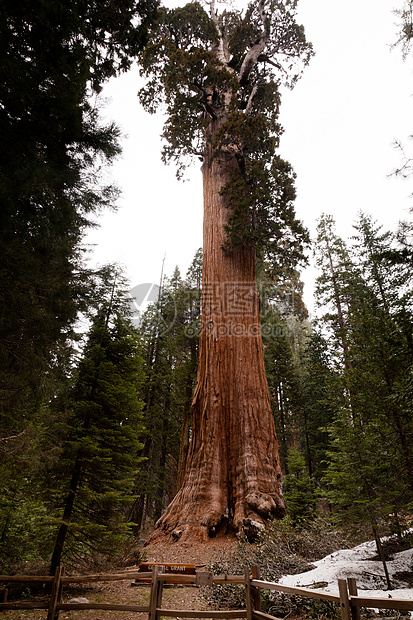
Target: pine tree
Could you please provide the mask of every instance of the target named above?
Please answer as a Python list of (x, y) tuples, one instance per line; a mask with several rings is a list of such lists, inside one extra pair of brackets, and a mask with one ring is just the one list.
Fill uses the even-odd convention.
[(389, 520), (389, 515), (398, 511), (400, 498), (400, 488), (398, 471), (391, 459), (384, 449), (383, 434), (379, 421), (374, 420), (361, 426), (353, 421), (347, 409), (337, 412), (334, 422), (330, 427), (332, 448), (328, 455), (329, 459), (325, 480), (328, 486), (327, 497), (334, 506), (340, 509), (336, 516), (342, 522), (369, 524), (375, 537), (378, 554), (383, 563), (388, 590), (392, 588), (381, 545), (380, 532), (381, 523)]
[(316, 487), (313, 479), (309, 476), (304, 457), (297, 448), (291, 447), (288, 453), (288, 474), (284, 479), (284, 493), (287, 509), (287, 514), (290, 518), (293, 524), (296, 525), (303, 521), (307, 521), (314, 517), (316, 513)]
[[(121, 0), (115, 4), (106, 0), (44, 0), (15, 2), (0, 0), (0, 79), (2, 86), (0, 97), (0, 132), (2, 139), (0, 158), (0, 243), (2, 254), (0, 265), (0, 401), (3, 433), (13, 435), (22, 430), (29, 413), (28, 401), (54, 391), (53, 381), (66, 371), (67, 355), (66, 350), (79, 309), (84, 305), (88, 273), (82, 264), (81, 240), (92, 214), (107, 206), (113, 207), (117, 191), (105, 182), (101, 170), (119, 153), (118, 130), (112, 123), (102, 124), (99, 115), (99, 105), (94, 105), (92, 95), (100, 91), (105, 80), (130, 66), (134, 57), (147, 39), (147, 26), (155, 18), (156, 3), (151, 0)], [(25, 415), (18, 415), (20, 406)], [(6, 415), (12, 411), (12, 420)]]
[(143, 529), (159, 517), (179, 487), (188, 449), (191, 427), (191, 403), (195, 380), (198, 350), (202, 251), (198, 250), (184, 280), (176, 268), (171, 278), (167, 278), (163, 281), (158, 301), (149, 308), (142, 318), (140, 329), (143, 341), (146, 379), (142, 395), (145, 404), (144, 415), (146, 431), (142, 455), (145, 459), (136, 487), (137, 499), (131, 511), (131, 519), (137, 523), (135, 531)]
[(78, 368), (76, 381), (67, 401), (64, 423), (66, 430), (63, 436), (60, 462), (50, 475), (56, 486), (61, 489), (62, 512), (51, 562), (51, 575), (64, 557), (68, 558), (93, 552), (113, 553), (118, 548), (128, 531), (128, 525), (125, 521), (125, 509), (133, 499), (133, 487), (137, 472), (137, 455), (140, 448), (139, 438), (142, 434), (142, 403), (139, 399), (139, 393), (143, 378), (139, 344), (137, 336), (126, 317), (115, 313), (109, 308), (100, 311), (93, 322), (86, 347)]
[[(23, 1), (0, 0), (0, 134), (2, 139), (0, 158), (0, 442), (2, 475), (0, 482), (0, 524), (2, 540), (6, 545), (12, 532), (31, 532), (32, 517), (24, 524), (18, 525), (19, 515), (31, 513), (27, 507), (40, 490), (39, 475), (43, 462), (52, 458), (53, 444), (47, 427), (53, 423), (47, 403), (65, 388), (70, 378), (76, 353), (74, 326), (80, 312), (87, 312), (87, 305), (92, 304), (97, 276), (86, 269), (83, 260), (82, 238), (94, 215), (104, 208), (113, 207), (118, 193), (105, 179), (105, 169), (120, 152), (118, 129), (111, 123), (102, 123), (98, 94), (106, 80), (128, 68), (147, 40), (149, 23), (156, 17), (156, 0), (120, 0), (114, 3), (107, 0), (47, 0)], [(30, 547), (23, 539), (13, 546), (23, 552)]]
[(312, 326), (307, 339), (301, 348), (297, 362), (298, 385), (299, 401), (300, 406), (296, 418), (296, 431), (298, 442), (301, 452), (305, 457), (309, 475), (320, 485), (327, 459), (326, 453), (329, 446), (329, 439), (327, 428), (331, 423), (336, 412), (344, 403), (340, 376), (330, 358), (330, 348), (323, 334)]
[(348, 288), (349, 278), (353, 271), (353, 266), (350, 259), (347, 247), (344, 242), (335, 232), (335, 223), (332, 216), (324, 215), (320, 218), (317, 230), (317, 236), (315, 248), (316, 263), (321, 272), (317, 279), (315, 295), (318, 305), (331, 311), (324, 314), (323, 322), (330, 325), (332, 334), (341, 349), (341, 356), (346, 372), (352, 372), (352, 362), (349, 352), (348, 320), (349, 306), (351, 293)]
[(288, 463), (287, 456), (289, 448), (293, 445), (296, 431), (295, 423), (299, 400), (298, 380), (289, 338), (289, 330), (287, 321), (282, 319), (274, 307), (264, 312), (263, 323), (263, 335), (265, 365), (271, 402), (274, 415), (277, 434), (280, 442), (280, 457), (283, 470), (288, 474)]
[(396, 394), (409, 377), (412, 357), (409, 348), (409, 339), (405, 323), (401, 318), (401, 309), (406, 307), (406, 280), (397, 268), (390, 271), (384, 257), (390, 254), (394, 236), (388, 232), (382, 233), (369, 216), (360, 213), (359, 220), (355, 226), (357, 234), (354, 238), (353, 250), (358, 259), (359, 267), (365, 286), (352, 312), (354, 329), (354, 353), (362, 364), (362, 370), (354, 380), (357, 391), (363, 398), (364, 419), (371, 419), (381, 415), (383, 425), (387, 427), (394, 442), (394, 459), (399, 459), (406, 479), (411, 481), (413, 477), (413, 454), (411, 450), (409, 438), (413, 429), (411, 411), (399, 405)]
[[(335, 365), (342, 378), (341, 389), (344, 401), (337, 399), (333, 421), (328, 425), (331, 435), (333, 448), (328, 455), (327, 479), (330, 485), (329, 497), (332, 502), (353, 519), (365, 520), (372, 525), (380, 554), (379, 522), (389, 522), (389, 516), (405, 511), (411, 496), (411, 452), (407, 438), (411, 432), (411, 415), (404, 415), (395, 396), (397, 389), (409, 373), (410, 363), (403, 331), (398, 324), (398, 306), (404, 295), (405, 282), (401, 281), (396, 272), (389, 273), (385, 260), (391, 251), (393, 236), (389, 233), (382, 233), (367, 215), (359, 214), (351, 255), (345, 243), (334, 235), (331, 228), (318, 245), (319, 263), (326, 268), (319, 281), (325, 300), (334, 300), (333, 311), (322, 318), (333, 334), (336, 351), (341, 344), (341, 364)], [(340, 383), (336, 384), (336, 395), (340, 395)], [(332, 248), (339, 248), (333, 255)]]

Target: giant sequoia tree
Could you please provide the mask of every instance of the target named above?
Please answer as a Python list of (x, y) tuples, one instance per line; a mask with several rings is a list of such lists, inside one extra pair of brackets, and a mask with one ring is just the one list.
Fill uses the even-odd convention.
[(293, 267), (301, 257), (307, 234), (294, 214), (294, 175), (290, 166), (276, 153), (281, 129), (278, 123), (279, 87), (282, 81), (292, 87), (311, 55), (311, 46), (306, 42), (303, 29), (295, 20), (296, 0), (260, 0), (251, 4), (244, 15), (235, 10), (218, 13), (212, 1), (207, 12), (196, 2), (174, 10), (164, 10), (157, 28), (141, 59), (143, 73), (149, 80), (141, 92), (141, 102), (152, 113), (163, 103), (166, 107), (164, 162), (176, 161), (180, 175), (189, 159), (201, 158), (204, 188), (204, 222), (202, 308), (198, 374), (192, 407), (193, 422), (191, 443), (184, 477), (180, 490), (157, 525), (154, 538), (171, 534), (173, 538), (199, 536), (204, 539), (221, 531), (257, 528), (271, 515), (282, 516), (285, 510), (281, 490), (281, 470), (264, 366), (255, 268), (257, 253), (271, 260), (273, 272), (281, 265)]

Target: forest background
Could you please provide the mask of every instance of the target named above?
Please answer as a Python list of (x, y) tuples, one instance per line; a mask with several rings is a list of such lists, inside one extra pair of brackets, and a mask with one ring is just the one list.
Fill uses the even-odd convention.
[[(149, 2), (128, 3), (114, 16), (103, 1), (95, 12), (87, 1), (80, 6), (42, 3), (42, 12), (28, 5), (5, 2), (1, 30), (3, 95), (0, 117), (5, 146), (1, 158), (1, 317), (1, 456), (0, 542), (2, 572), (13, 570), (27, 561), (76, 564), (133, 546), (137, 536), (158, 518), (177, 490), (191, 433), (190, 405), (196, 374), (201, 282), (202, 250), (197, 251), (185, 277), (177, 270), (163, 279), (157, 299), (142, 316), (138, 326), (131, 320), (128, 282), (117, 265), (91, 269), (84, 260), (84, 235), (96, 213), (116, 202), (116, 189), (106, 182), (106, 167), (119, 153), (119, 131), (113, 123), (104, 122), (97, 103), (103, 83), (129, 66), (144, 45), (147, 29), (157, 8)], [(288, 513), (294, 525), (317, 517), (320, 511), (337, 520), (367, 523), (376, 531), (400, 530), (411, 513), (413, 469), (411, 224), (402, 222), (395, 232), (384, 229), (366, 213), (359, 213), (352, 240), (347, 241), (337, 233), (332, 216), (323, 214), (318, 223), (315, 251), (318, 275), (315, 297), (320, 309), (318, 320), (309, 321), (299, 272), (272, 281), (259, 272), (267, 376), (280, 445)], [(407, 4), (401, 43), (409, 44), (411, 7)], [(42, 19), (57, 20), (45, 39)], [(400, 154), (400, 166), (407, 175), (411, 164)], [(132, 24), (138, 13), (141, 25)], [(59, 61), (51, 66), (50, 54)], [(86, 335), (78, 327), (88, 325)]]

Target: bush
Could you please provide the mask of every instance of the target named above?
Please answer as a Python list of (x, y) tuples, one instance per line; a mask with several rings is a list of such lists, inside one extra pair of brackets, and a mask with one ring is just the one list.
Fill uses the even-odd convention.
[[(317, 519), (310, 523), (294, 527), (290, 519), (286, 518), (282, 521), (272, 520), (265, 531), (260, 534), (256, 543), (251, 544), (245, 539), (240, 540), (234, 552), (220, 556), (207, 567), (214, 574), (243, 574), (245, 566), (259, 565), (262, 579), (270, 581), (278, 581), (283, 575), (300, 573), (313, 569), (312, 562), (320, 559), (340, 548), (350, 547), (349, 542), (341, 533), (334, 530), (329, 523), (322, 519)], [(299, 606), (307, 615), (311, 615), (309, 609), (313, 609), (316, 617), (335, 617), (336, 611), (334, 605), (299, 597), (291, 597), (287, 595), (280, 595), (267, 591), (262, 591), (262, 607), (264, 611), (276, 608), (278, 617), (297, 611)], [(241, 586), (227, 586), (216, 585), (203, 588), (202, 595), (211, 606), (219, 609), (226, 608), (245, 609), (245, 588)]]
[(289, 595), (282, 593), (272, 593), (270, 601), (271, 605), (267, 608), (267, 612), (276, 617), (283, 618), (290, 616), (301, 616), (307, 618), (314, 618), (320, 620), (328, 619), (329, 620), (339, 620), (341, 617), (340, 605), (337, 603), (293, 595)]
[(307, 521), (314, 517), (316, 510), (317, 494), (314, 480), (309, 476), (304, 457), (297, 448), (289, 448), (288, 455), (288, 467), (289, 473), (284, 476), (283, 489), (284, 496), (287, 508), (287, 513), (294, 525)]

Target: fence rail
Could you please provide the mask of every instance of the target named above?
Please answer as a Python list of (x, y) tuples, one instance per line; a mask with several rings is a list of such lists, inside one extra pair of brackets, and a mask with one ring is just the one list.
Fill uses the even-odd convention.
[(312, 590), (308, 588), (291, 587), (269, 582), (258, 580), (251, 580), (251, 585), (263, 589), (270, 590), (293, 595), (305, 596), (309, 598), (313, 598), (339, 603), (340, 601), (340, 597), (331, 593), (320, 590)]
[[(51, 584), (49, 602), (7, 601), (7, 588), (0, 589), (0, 610), (47, 610), (47, 620), (58, 620), (59, 612), (71, 610), (93, 610), (124, 611), (148, 614), (148, 620), (159, 620), (163, 617), (224, 619), (245, 618), (249, 620), (274, 620), (275, 617), (261, 610), (261, 590), (268, 590), (315, 599), (339, 603), (342, 620), (360, 620), (360, 607), (409, 611), (413, 611), (413, 599), (378, 598), (359, 596), (355, 579), (338, 579), (339, 594), (335, 595), (325, 591), (285, 586), (260, 579), (259, 566), (245, 567), (244, 575), (214, 575), (205, 571), (199, 571), (194, 575), (163, 573), (161, 565), (155, 565), (151, 572), (130, 572), (114, 574), (105, 574), (65, 576), (63, 568), (58, 568), (54, 577), (46, 576), (14, 576), (0, 575), (0, 584), (33, 583)], [(246, 590), (246, 609), (213, 611), (187, 610), (162, 608), (163, 587), (165, 583), (188, 585), (194, 584), (199, 586), (213, 584), (244, 585)], [(62, 603), (62, 586), (77, 583), (111, 582), (131, 579), (139, 580), (144, 579), (151, 580), (146, 584), (150, 589), (150, 598), (148, 606), (104, 603)]]

